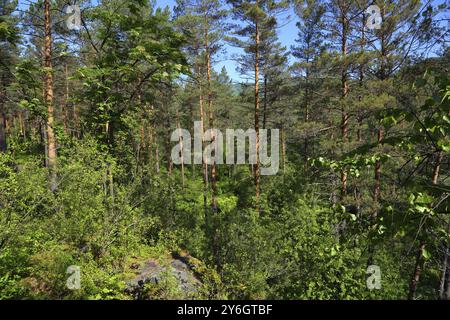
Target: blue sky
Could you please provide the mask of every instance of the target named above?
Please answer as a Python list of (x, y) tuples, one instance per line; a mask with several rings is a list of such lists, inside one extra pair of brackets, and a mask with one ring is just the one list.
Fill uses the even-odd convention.
[[(297, 17), (295, 15), (292, 9), (290, 9), (289, 12), (280, 16), (282, 22), (280, 22), (280, 27), (278, 30), (278, 35), (281, 43), (289, 49), (291, 45), (295, 43), (295, 39), (297, 35), (297, 29), (295, 25)], [(224, 65), (229, 75), (233, 80), (238, 82), (245, 81), (241, 76), (236, 70), (236, 64), (230, 59), (232, 54), (241, 53), (240, 49), (232, 47), (226, 44), (225, 45), (224, 50), (226, 54), (218, 57), (216, 62), (214, 66), (215, 70), (220, 71)], [(157, 6), (164, 7), (168, 6), (172, 9), (175, 4), (175, 0), (156, 0)]]

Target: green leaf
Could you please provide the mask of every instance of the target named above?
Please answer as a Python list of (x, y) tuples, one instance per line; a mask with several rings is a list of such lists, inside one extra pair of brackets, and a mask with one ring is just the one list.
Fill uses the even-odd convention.
[(431, 258), (431, 254), (424, 248), (422, 252), (422, 256), (423, 256), (425, 260), (429, 260)]

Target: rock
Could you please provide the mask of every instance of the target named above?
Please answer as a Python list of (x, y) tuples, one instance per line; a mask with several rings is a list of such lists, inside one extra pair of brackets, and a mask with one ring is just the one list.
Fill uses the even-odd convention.
[(191, 267), (185, 262), (180, 259), (172, 258), (162, 265), (155, 259), (149, 258), (140, 263), (132, 263), (129, 268), (135, 270), (136, 277), (126, 283), (126, 287), (125, 291), (129, 294), (133, 295), (134, 299), (138, 300), (146, 298), (145, 296), (144, 287), (147, 284), (153, 284), (157, 285), (165, 280), (169, 271), (169, 276), (173, 276), (176, 280), (180, 290), (183, 294), (183, 298), (188, 298), (197, 292), (202, 283), (196, 276)]

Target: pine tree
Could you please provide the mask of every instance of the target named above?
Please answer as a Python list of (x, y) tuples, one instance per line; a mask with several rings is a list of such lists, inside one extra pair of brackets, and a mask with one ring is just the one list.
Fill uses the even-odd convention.
[[(322, 85), (321, 77), (322, 71), (320, 66), (322, 57), (325, 51), (325, 15), (326, 11), (324, 3), (317, 1), (307, 1), (304, 5), (302, 1), (296, 5), (296, 13), (300, 20), (296, 25), (298, 29), (298, 37), (296, 40), (297, 45), (291, 46), (292, 54), (297, 60), (292, 66), (293, 74), (300, 79), (299, 85), (303, 94), (300, 102), (301, 106), (299, 112), (305, 124), (306, 131), (310, 131), (311, 127), (306, 123), (310, 122), (312, 113), (317, 114), (324, 110), (311, 110), (313, 107), (322, 108), (322, 104), (318, 95), (313, 93)], [(313, 143), (306, 134), (304, 141), (304, 146), (305, 160), (309, 158), (309, 145)]]
[(50, 14), (51, 10), (51, 5), (49, 0), (44, 0), (44, 59), (43, 63), (44, 73), (44, 99), (47, 109), (47, 121), (46, 126), (48, 166), (50, 173), (50, 185), (52, 191), (56, 190), (57, 185), (56, 176), (56, 140), (54, 124), (53, 90), (53, 79), (52, 56), (52, 47), (53, 43), (52, 41), (51, 18)]
[(285, 9), (288, 3), (284, 1), (271, 1), (257, 0), (253, 1), (241, 0), (229, 0), (228, 3), (232, 5), (232, 11), (234, 18), (243, 24), (233, 24), (233, 36), (228, 38), (232, 45), (243, 48), (245, 52), (245, 56), (241, 61), (241, 70), (245, 72), (251, 69), (253, 70), (254, 94), (254, 127), (256, 134), (256, 161), (254, 169), (254, 178), (256, 201), (257, 208), (259, 208), (260, 190), (260, 172), (259, 155), (260, 143), (259, 139), (260, 117), (260, 99), (261, 55), (261, 40), (265, 37), (263, 33), (276, 27), (276, 14)]
[(15, 3), (12, 1), (4, 1), (0, 7), (0, 152), (5, 152), (7, 148), (6, 120), (7, 116), (6, 104), (8, 99), (7, 94), (7, 88), (13, 80), (13, 74), (11, 68), (14, 64), (16, 59), (15, 58), (17, 54), (15, 46), (19, 40), (18, 37), (18, 31), (16, 26), (17, 22), (11, 15), (15, 8)]

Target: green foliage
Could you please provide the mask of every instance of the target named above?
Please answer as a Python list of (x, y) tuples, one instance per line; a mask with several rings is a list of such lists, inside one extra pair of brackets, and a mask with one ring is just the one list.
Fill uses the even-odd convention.
[[(365, 1), (294, 1), (298, 32), (292, 60), (278, 39), (277, 30), (290, 1), (204, 0), (177, 0), (173, 17), (169, 9), (156, 9), (150, 0), (112, 0), (90, 5), (82, 0), (83, 26), (78, 31), (66, 30), (62, 23), (52, 25), (52, 67), (42, 67), (42, 0), (31, 4), (25, 12), (15, 16), (16, 1), (3, 1), (0, 18), (0, 299), (369, 299), (404, 299), (410, 294), (411, 274), (421, 272), (414, 298), (437, 299), (439, 283), (449, 277), (442, 267), (450, 244), (449, 213), (450, 91), (448, 75), (450, 52), (446, 47), (433, 58), (422, 58), (441, 39), (435, 15), (444, 8), (421, 7), (419, 1), (374, 2), (387, 12), (381, 29), (362, 28)], [(259, 199), (255, 194), (255, 165), (217, 165), (213, 182), (211, 165), (172, 163), (170, 135), (175, 128), (192, 129), (193, 121), (203, 120), (204, 129), (251, 128), (255, 127), (255, 99), (259, 98), (260, 127), (280, 129), (280, 169), (276, 175), (261, 177)], [(256, 65), (259, 69), (259, 90), (254, 82), (234, 83), (224, 67), (219, 73), (215, 68), (226, 43), (242, 48), (237, 70), (254, 80)], [(381, 289), (368, 289), (368, 264), (381, 267)], [(175, 261), (193, 279), (195, 291), (186, 290), (172, 268)], [(80, 267), (80, 289), (67, 287), (69, 266)], [(56, 135), (56, 164), (50, 164), (48, 145), (51, 131)], [(148, 281), (131, 290), (134, 280), (159, 270), (158, 281)], [(52, 21), (62, 21), (59, 2), (51, 2)], [(238, 23), (228, 24), (227, 13)], [(52, 84), (42, 76), (52, 73)]]

